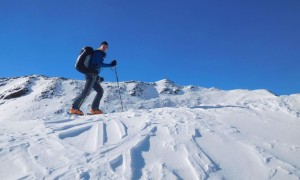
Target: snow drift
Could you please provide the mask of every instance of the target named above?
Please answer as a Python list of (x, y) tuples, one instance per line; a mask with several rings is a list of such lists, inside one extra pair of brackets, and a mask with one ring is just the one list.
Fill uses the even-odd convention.
[[(286, 96), (278, 96), (266, 90), (235, 90), (225, 91), (212, 88), (205, 88), (194, 86), (179, 86), (168, 80), (163, 80), (151, 83), (133, 81), (120, 83), (122, 98), (126, 110), (122, 113), (116, 83), (102, 83), (105, 93), (101, 103), (101, 109), (108, 114), (96, 116), (71, 116), (67, 113), (74, 99), (83, 87), (84, 81), (61, 78), (53, 78), (35, 75), (31, 76), (12, 78), (0, 78), (0, 177), (4, 179), (158, 179), (300, 179), (300, 93)], [(82, 106), (83, 112), (88, 112), (94, 95), (94, 91)]]

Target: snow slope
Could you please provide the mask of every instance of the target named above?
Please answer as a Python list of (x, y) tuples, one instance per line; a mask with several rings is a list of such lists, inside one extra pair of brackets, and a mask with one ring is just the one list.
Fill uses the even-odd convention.
[[(31, 76), (12, 78), (0, 78), (0, 179), (300, 179), (300, 94), (285, 96), (277, 96), (266, 90), (237, 90), (225, 91), (212, 88), (205, 88), (193, 86), (179, 86), (168, 80), (162, 80), (154, 83), (136, 82), (120, 82), (123, 102), (126, 110), (122, 113), (116, 83), (103, 83), (105, 93), (100, 106), (107, 114), (96, 116), (71, 116), (67, 113), (75, 97), (83, 86), (85, 82), (70, 79), (58, 78), (52, 78), (35, 75)], [(94, 95), (94, 91), (82, 106), (83, 112), (88, 112)]]

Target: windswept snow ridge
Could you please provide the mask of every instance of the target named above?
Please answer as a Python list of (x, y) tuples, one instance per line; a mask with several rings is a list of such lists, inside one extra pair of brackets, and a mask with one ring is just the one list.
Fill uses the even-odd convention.
[[(235, 90), (225, 91), (212, 88), (205, 88), (193, 86), (179, 86), (169, 80), (163, 80), (152, 83), (138, 82), (133, 81), (120, 83), (121, 90), (125, 111), (121, 112), (117, 86), (115, 83), (102, 83), (105, 92), (100, 108), (107, 114), (94, 116), (70, 116), (68, 112), (74, 99), (84, 85), (83, 81), (34, 75), (30, 76), (14, 78), (0, 78), (0, 179), (182, 179), (300, 179), (300, 93), (287, 96), (277, 96), (266, 90)], [(89, 111), (94, 95), (94, 91), (82, 106), (84, 113)]]

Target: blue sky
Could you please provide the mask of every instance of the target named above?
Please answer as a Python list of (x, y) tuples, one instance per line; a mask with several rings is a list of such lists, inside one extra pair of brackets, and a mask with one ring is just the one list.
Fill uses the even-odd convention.
[[(75, 0), (0, 0), (0, 61), (0, 77), (8, 77), (38, 74), (78, 79), (83, 79), (82, 75), (75, 70), (74, 65), (78, 54), (81, 48), (87, 45), (97, 48), (100, 42), (106, 40), (110, 43), (106, 63), (117, 58), (118, 64), (119, 81), (135, 80), (152, 82), (166, 78), (172, 80), (179, 85), (196, 85), (204, 87), (214, 87), (226, 90), (233, 89), (267, 89), (278, 94), (285, 94), (300, 93), (300, 0), (253, 0), (249, 1), (239, 0), (188, 0), (184, 1), (164, 0), (87, 0), (83, 1)], [(115, 81), (114, 73), (109, 69), (105, 69), (100, 73), (108, 81)]]

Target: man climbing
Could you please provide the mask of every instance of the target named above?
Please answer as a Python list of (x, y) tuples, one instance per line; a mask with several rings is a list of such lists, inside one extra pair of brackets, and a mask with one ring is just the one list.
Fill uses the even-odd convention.
[[(82, 92), (79, 96), (77, 96), (70, 110), (71, 115), (72, 114), (83, 115), (85, 114), (79, 109), (87, 97), (91, 92), (92, 88), (93, 89), (97, 92), (92, 103), (92, 107), (91, 108), (90, 113), (94, 115), (97, 114), (103, 114), (103, 112), (99, 109), (99, 105), (104, 92), (103, 89), (100, 84), (101, 79), (98, 74), (99, 74), (101, 68), (104, 67), (113, 67), (117, 65), (117, 61), (115, 60), (114, 60), (109, 64), (104, 63), (104, 59), (106, 56), (106, 52), (108, 48), (108, 44), (106, 41), (102, 41), (98, 49), (94, 51), (90, 47), (90, 56), (87, 58), (86, 56), (82, 65), (80, 66), (84, 66), (83, 64), (85, 64), (85, 66), (84, 70), (79, 70), (77, 66), (80, 56), (78, 59), (76, 64), (76, 68), (81, 72), (85, 74), (85, 78), (86, 80), (84, 88)], [(86, 49), (81, 53), (81, 55), (85, 53)]]

